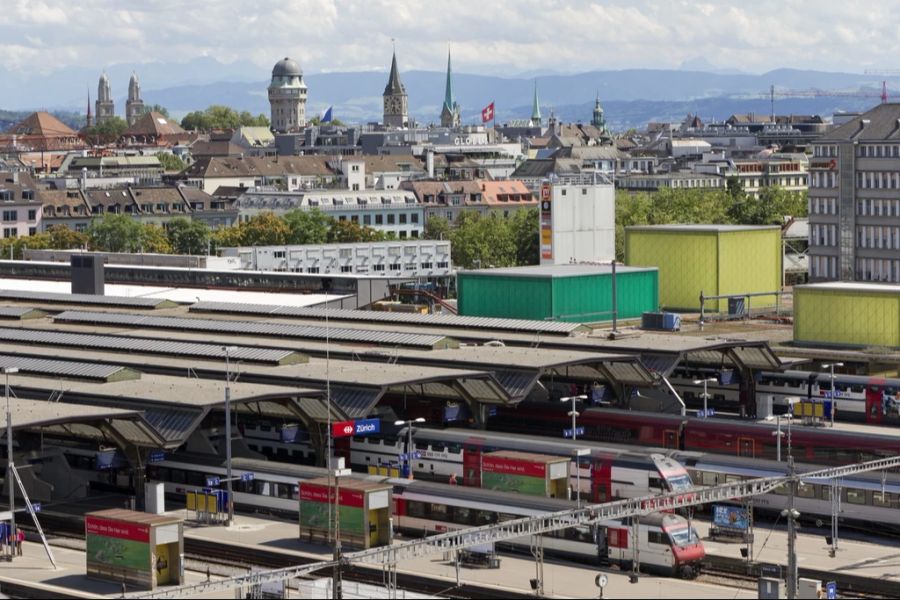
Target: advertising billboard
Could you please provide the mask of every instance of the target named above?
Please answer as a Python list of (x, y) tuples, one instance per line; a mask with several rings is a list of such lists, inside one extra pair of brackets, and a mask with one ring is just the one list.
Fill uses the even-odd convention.
[(743, 507), (724, 505), (713, 505), (713, 525), (724, 528), (744, 531), (749, 528), (749, 521), (747, 512)]
[[(326, 486), (300, 483), (300, 523), (301, 527), (324, 530), (328, 529), (329, 503), (334, 501), (334, 497)], [(339, 503), (341, 530), (346, 533), (357, 535), (364, 535), (364, 496), (362, 491), (341, 489)]]
[(86, 534), (86, 552), (88, 564), (111, 566), (147, 572), (150, 567), (150, 526), (124, 522), (89, 516), (85, 518)]
[(547, 495), (546, 472), (546, 464), (541, 462), (532, 462), (503, 457), (485, 455), (482, 460), (482, 488), (542, 496)]

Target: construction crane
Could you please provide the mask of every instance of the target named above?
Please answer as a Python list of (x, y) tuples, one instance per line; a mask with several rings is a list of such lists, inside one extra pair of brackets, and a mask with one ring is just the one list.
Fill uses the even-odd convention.
[(776, 89), (776, 85), (771, 85), (768, 94), (771, 105), (771, 114), (773, 124), (775, 120), (775, 100), (776, 96), (786, 98), (821, 97), (844, 97), (867, 98), (880, 98), (882, 103), (888, 102), (888, 93), (886, 79), (882, 83), (882, 89), (880, 94), (874, 91), (863, 91), (841, 90), (836, 91), (822, 90), (814, 88), (801, 90), (783, 89)]

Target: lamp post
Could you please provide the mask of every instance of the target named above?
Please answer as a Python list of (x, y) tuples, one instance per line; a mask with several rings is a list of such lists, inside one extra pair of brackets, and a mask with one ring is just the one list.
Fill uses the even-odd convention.
[(2, 369), (5, 375), (6, 417), (7, 456), (8, 454), (6, 477), (9, 490), (9, 499), (10, 521), (9, 538), (10, 542), (9, 546), (10, 550), (9, 560), (11, 562), (16, 554), (16, 546), (18, 542), (16, 535), (15, 508), (14, 506), (15, 494), (13, 444), (12, 430), (12, 422), (10, 406), (10, 398), (9, 375), (14, 374), (18, 372), (18, 368), (12, 367)]
[(399, 427), (407, 426), (408, 430), (407, 455), (408, 475), (408, 479), (412, 480), (414, 478), (412, 465), (413, 445), (413, 424), (426, 422), (424, 418), (420, 417), (412, 420), (397, 420), (394, 424)]
[[(789, 482), (788, 507), (781, 514), (787, 518), (788, 530), (788, 571), (786, 581), (788, 599), (792, 600), (796, 597), (798, 582), (797, 559), (795, 546), (796, 542), (796, 522), (800, 514), (794, 507), (797, 484), (795, 473), (795, 467), (792, 454), (791, 419), (788, 423), (787, 439), (788, 443), (788, 464)], [(786, 401), (792, 414), (793, 405), (801, 399), (796, 397), (787, 397)]]
[(580, 485), (581, 479), (580, 472), (581, 468), (580, 463), (580, 457), (590, 455), (591, 451), (588, 447), (574, 450), (576, 469), (576, 496), (577, 508), (581, 509), (581, 489)]
[(576, 419), (579, 414), (576, 410), (576, 401), (580, 400), (585, 401), (588, 399), (588, 395), (574, 395), (576, 396), (561, 397), (560, 402), (567, 402), (571, 401), (572, 407), (571, 411), (568, 413), (572, 420), (572, 440), (575, 441), (577, 436), (576, 431)]
[(223, 346), (221, 350), (225, 353), (226, 365), (225, 406), (225, 434), (226, 456), (226, 486), (228, 497), (227, 503), (228, 511), (226, 526), (229, 527), (233, 524), (234, 514), (232, 472), (232, 449), (231, 414), (230, 399), (231, 395), (230, 384), (230, 355), (236, 352), (237, 348), (234, 346)]
[(785, 415), (770, 415), (765, 418), (769, 421), (774, 420), (776, 421), (777, 430), (771, 434), (776, 437), (776, 443), (777, 461), (781, 463), (781, 438), (785, 435), (781, 428), (781, 424), (782, 418), (786, 419), (790, 421), (792, 418), (792, 413), (788, 413)]
[(832, 399), (831, 408), (831, 425), (833, 428), (836, 409), (836, 403), (837, 395), (835, 387), (835, 375), (834, 368), (844, 366), (844, 363), (840, 362), (833, 362), (835, 363), (823, 364), (821, 368), (830, 369), (831, 401)]
[(342, 591), (341, 556), (342, 549), (340, 529), (340, 477), (344, 476), (348, 476), (352, 473), (350, 469), (344, 468), (344, 458), (338, 458), (334, 463), (337, 468), (333, 470), (335, 484), (334, 519), (334, 536), (333, 557), (334, 565), (332, 583), (332, 598), (336, 600), (343, 598)]
[(703, 384), (703, 417), (706, 418), (708, 414), (708, 400), (709, 396), (708, 391), (708, 383), (713, 382), (717, 383), (719, 379), (713, 378), (707, 378), (700, 380), (695, 380), (692, 382), (696, 385)]

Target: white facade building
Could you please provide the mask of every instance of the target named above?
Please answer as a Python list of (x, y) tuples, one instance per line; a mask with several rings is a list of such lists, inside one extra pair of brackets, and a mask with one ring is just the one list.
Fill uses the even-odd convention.
[(577, 262), (593, 262), (612, 261), (615, 256), (615, 187), (610, 181), (595, 175), (590, 178), (571, 178), (558, 182), (542, 184), (540, 195), (540, 239), (541, 265), (556, 265)]
[(223, 257), (238, 257), (241, 269), (261, 271), (283, 271), (314, 274), (345, 273), (398, 277), (443, 277), (452, 274), (451, 246), (450, 241), (420, 240), (416, 241), (397, 241), (345, 244), (241, 247), (220, 249)]

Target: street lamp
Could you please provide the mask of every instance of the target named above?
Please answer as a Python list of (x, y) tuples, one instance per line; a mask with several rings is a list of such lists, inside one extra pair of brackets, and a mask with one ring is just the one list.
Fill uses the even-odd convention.
[(835, 378), (834, 367), (843, 367), (845, 363), (839, 362), (836, 362), (828, 364), (822, 364), (823, 369), (830, 369), (831, 399), (832, 400), (831, 407), (831, 425), (833, 428), (836, 409), (836, 403), (837, 395), (835, 387)]
[(706, 378), (704, 379), (692, 380), (695, 385), (703, 384), (703, 417), (706, 418), (708, 414), (708, 400), (709, 396), (708, 391), (708, 383), (711, 382), (717, 383), (719, 379), (713, 378)]
[(337, 599), (343, 598), (342, 593), (342, 588), (341, 555), (342, 549), (340, 527), (340, 477), (351, 475), (352, 470), (344, 468), (344, 458), (340, 457), (333, 463), (337, 468), (333, 470), (333, 474), (335, 483), (334, 520), (334, 535), (333, 560), (334, 564), (332, 582), (332, 598)]
[(225, 434), (226, 456), (226, 482), (228, 498), (227, 502), (228, 514), (226, 522), (226, 526), (231, 526), (234, 518), (233, 488), (232, 477), (232, 448), (231, 415), (230, 398), (231, 394), (230, 385), (230, 355), (237, 351), (236, 346), (223, 346), (221, 350), (225, 353), (226, 365), (225, 406)]
[(581, 479), (580, 474), (580, 457), (590, 455), (591, 451), (588, 447), (574, 450), (576, 470), (576, 494), (577, 508), (581, 509), (581, 490), (580, 483)]
[(412, 438), (413, 434), (413, 424), (426, 422), (423, 417), (410, 420), (396, 420), (394, 424), (399, 427), (406, 426), (408, 427), (407, 460), (408, 470), (409, 468), (408, 477), (411, 481), (413, 478), (412, 457), (413, 451), (413, 442)]
[(769, 415), (764, 418), (768, 421), (776, 420), (777, 430), (771, 434), (776, 437), (777, 461), (781, 463), (781, 438), (786, 434), (781, 429), (781, 423), (782, 419), (791, 420), (793, 416), (790, 412), (785, 415)]
[(8, 367), (3, 369), (6, 376), (5, 390), (6, 402), (6, 422), (7, 452), (8, 456), (6, 477), (9, 490), (9, 499), (10, 521), (9, 537), (10, 543), (9, 545), (10, 551), (9, 559), (11, 562), (16, 554), (16, 546), (18, 542), (16, 535), (15, 508), (14, 506), (15, 494), (13, 444), (12, 429), (12, 422), (10, 406), (10, 398), (9, 375), (18, 373), (19, 369), (14, 367)]
[(572, 441), (576, 440), (576, 419), (579, 414), (576, 410), (576, 401), (580, 400), (585, 401), (588, 399), (588, 395), (574, 395), (576, 396), (561, 397), (560, 402), (567, 402), (571, 401), (572, 405), (572, 409), (568, 414), (572, 419)]
[[(787, 518), (788, 530), (788, 561), (787, 586), (787, 597), (792, 600), (796, 597), (798, 582), (798, 569), (796, 551), (796, 522), (800, 515), (794, 506), (797, 484), (795, 473), (795, 469), (792, 452), (791, 419), (788, 423), (787, 439), (788, 443), (788, 462), (789, 484), (788, 507), (780, 513)], [(790, 413), (793, 414), (793, 406), (801, 399), (797, 397), (788, 397), (786, 400)]]

